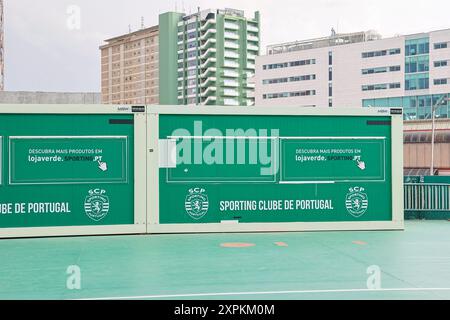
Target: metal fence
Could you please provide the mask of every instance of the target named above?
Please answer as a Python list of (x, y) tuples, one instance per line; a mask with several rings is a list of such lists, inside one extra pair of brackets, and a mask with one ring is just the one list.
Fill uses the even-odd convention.
[(404, 183), (404, 191), (405, 211), (437, 211), (441, 212), (450, 210), (450, 184), (424, 183), (417, 184), (415, 183)]

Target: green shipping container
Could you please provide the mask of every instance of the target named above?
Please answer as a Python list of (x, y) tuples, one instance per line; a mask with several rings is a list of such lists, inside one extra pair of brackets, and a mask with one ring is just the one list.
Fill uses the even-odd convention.
[[(130, 107), (90, 106), (2, 105), (0, 112), (0, 237), (75, 235), (129, 233), (146, 233), (145, 193), (135, 191), (145, 187), (145, 178), (136, 177), (136, 170), (145, 160), (145, 139), (138, 139), (145, 134), (145, 112), (137, 114), (132, 112)], [(141, 165), (141, 170), (145, 170), (145, 165)]]
[(148, 142), (151, 148), (158, 151), (159, 157), (149, 157), (149, 186), (157, 186), (156, 190), (149, 190), (149, 204), (155, 203), (149, 215), (149, 232), (195, 232), (349, 230), (403, 229), (402, 132), (402, 119), (398, 109), (362, 109), (288, 108), (253, 108), (198, 107), (194, 108), (152, 107), (148, 110)]
[(232, 232), (403, 229), (402, 117), (398, 109), (361, 109), (224, 107), (27, 105), (3, 105), (0, 109), (0, 237), (201, 232)]

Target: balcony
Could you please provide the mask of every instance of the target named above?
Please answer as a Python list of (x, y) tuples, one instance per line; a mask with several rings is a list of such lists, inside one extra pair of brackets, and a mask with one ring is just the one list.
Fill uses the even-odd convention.
[(216, 96), (209, 96), (204, 102), (205, 105), (211, 104), (215, 104), (216, 100), (217, 100)]
[(259, 28), (257, 28), (257, 27), (250, 24), (248, 24), (247, 27), (247, 31), (257, 33), (259, 32)]
[(216, 48), (212, 47), (208, 49), (200, 56), (200, 59), (206, 59), (210, 54), (212, 55), (216, 53), (217, 52)]
[(250, 41), (255, 42), (259, 42), (259, 38), (255, 36), (251, 35), (247, 35), (247, 40)]
[(233, 68), (239, 68), (239, 63), (233, 61), (227, 60), (225, 60), (224, 63), (224, 67)]
[(200, 30), (203, 31), (211, 27), (216, 24), (216, 20), (214, 19), (209, 19), (211, 20), (207, 20), (205, 24), (202, 26), (201, 26)]
[(201, 51), (202, 50), (205, 50), (212, 45), (214, 45), (214, 47), (216, 43), (216, 39), (214, 38), (209, 38), (205, 43), (200, 46)]
[(239, 92), (237, 90), (231, 89), (224, 89), (223, 95), (226, 96), (237, 97), (239, 96)]
[(215, 77), (208, 77), (207, 79), (202, 82), (201, 82), (200, 86), (203, 87), (205, 87), (211, 85), (217, 81), (217, 78)]
[(259, 51), (259, 47), (251, 44), (248, 44), (247, 49), (250, 51)]
[(250, 60), (252, 60), (254, 62), (256, 59), (256, 55), (249, 53), (247, 55), (247, 59)]
[(202, 35), (201, 34), (200, 40), (205, 40), (211, 36), (215, 36), (216, 33), (216, 29), (215, 28), (213, 29), (208, 29), (208, 31)]
[(239, 73), (235, 71), (229, 70), (224, 70), (223, 75), (224, 77), (235, 78), (239, 77)]
[(239, 47), (239, 45), (237, 43), (233, 42), (225, 41), (224, 46), (226, 47), (224, 48), (238, 49)]
[(224, 23), (224, 27), (225, 29), (234, 30), (239, 30), (239, 28), (238, 24), (231, 22), (226, 22)]
[(215, 74), (213, 73), (215, 73), (217, 69), (214, 66), (213, 68), (209, 68), (201, 74), (200, 73), (200, 78), (205, 78), (211, 73)]
[(247, 69), (255, 70), (256, 66), (255, 64), (247, 62), (246, 70)]
[(200, 68), (203, 69), (207, 68), (211, 64), (215, 66), (217, 60), (215, 59), (217, 58), (212, 57), (208, 59), (205, 62), (200, 65)]
[(235, 88), (239, 86), (239, 82), (235, 80), (233, 80), (225, 79), (223, 82), (223, 86), (226, 87), (235, 87)]
[(224, 34), (224, 38), (227, 39), (238, 40), (239, 38), (239, 37), (238, 33), (230, 32), (225, 32)]
[(227, 98), (229, 99), (224, 99), (224, 105), (229, 106), (239, 106), (239, 103), (237, 99), (231, 99)]
[(236, 52), (232, 51), (225, 51), (224, 53), (224, 57), (227, 58), (238, 59), (239, 57), (239, 56)]
[(217, 90), (215, 86), (212, 86), (208, 87), (205, 91), (201, 93), (201, 97), (207, 97), (213, 95), (215, 95)]

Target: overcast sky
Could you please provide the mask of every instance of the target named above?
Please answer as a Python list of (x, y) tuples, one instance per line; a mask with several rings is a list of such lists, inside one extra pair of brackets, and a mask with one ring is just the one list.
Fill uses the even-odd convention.
[[(390, 0), (219, 0), (212, 1), (198, 0), (12, 0), (5, 0), (5, 89), (13, 91), (19, 90), (40, 91), (100, 91), (100, 53), (98, 48), (105, 39), (128, 32), (129, 24), (134, 31), (140, 28), (142, 15), (146, 26), (157, 25), (159, 13), (185, 9), (186, 13), (197, 11), (199, 5), (202, 9), (213, 8), (233, 8), (245, 10), (246, 16), (253, 16), (253, 11), (260, 10), (262, 20), (261, 35), (264, 54), (266, 45), (329, 35), (332, 26), (339, 32), (351, 32), (375, 29), (385, 37), (441, 29), (450, 28), (450, 0), (412, 0), (408, 1)], [(74, 5), (80, 9), (80, 20), (79, 29), (75, 17)]]

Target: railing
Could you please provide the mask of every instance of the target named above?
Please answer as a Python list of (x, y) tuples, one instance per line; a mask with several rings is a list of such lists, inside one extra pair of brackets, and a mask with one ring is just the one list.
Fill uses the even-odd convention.
[(404, 207), (405, 211), (450, 211), (450, 184), (424, 183), (404, 183)]

